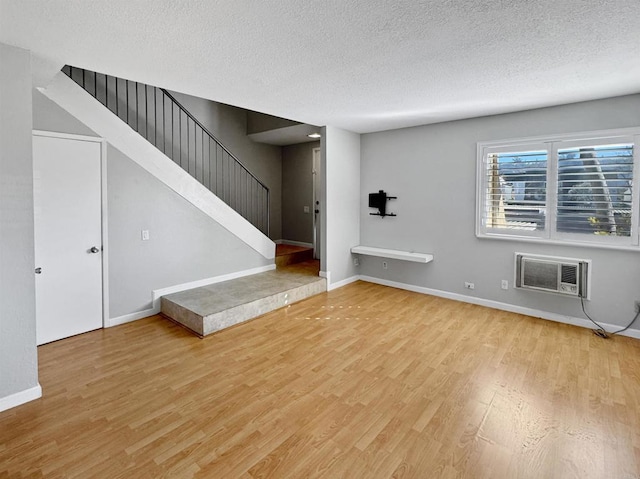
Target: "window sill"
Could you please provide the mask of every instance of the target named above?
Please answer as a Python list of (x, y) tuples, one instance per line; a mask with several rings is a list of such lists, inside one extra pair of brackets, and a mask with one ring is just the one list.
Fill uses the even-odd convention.
[(612, 244), (607, 244), (584, 241), (585, 242), (562, 240), (555, 240), (544, 238), (540, 238), (521, 236), (496, 235), (480, 234), (476, 234), (476, 237), (483, 240), (489, 240), (512, 241), (519, 243), (530, 243), (546, 245), (554, 245), (563, 246), (571, 248), (579, 247), (580, 248), (586, 248), (603, 249), (636, 252), (640, 252), (640, 246), (634, 245)]

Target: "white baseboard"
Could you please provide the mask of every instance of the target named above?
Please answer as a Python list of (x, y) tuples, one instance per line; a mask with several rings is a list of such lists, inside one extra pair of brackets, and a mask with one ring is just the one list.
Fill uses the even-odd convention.
[[(544, 319), (591, 329), (595, 326), (587, 319), (553, 313), (491, 300), (474, 297), (428, 288), (403, 283), (362, 275), (357, 278), (364, 281), (406, 290), (418, 293), (431, 295), (492, 308)], [(630, 337), (640, 339), (640, 330), (634, 329), (630, 329), (619, 334)], [(620, 326), (601, 322), (600, 324), (607, 330), (612, 331), (620, 329)]]
[(278, 244), (282, 244), (295, 246), (299, 246), (312, 248), (314, 244), (310, 243), (291, 240), (279, 239), (274, 241), (274, 243)]
[(275, 264), (268, 265), (240, 271), (218, 276), (172, 286), (152, 291), (152, 308), (109, 319), (104, 327), (110, 327), (126, 323), (154, 315), (160, 313), (161, 302), (160, 300), (162, 296), (174, 293), (196, 288), (251, 275), (273, 270), (276, 268)]
[(268, 265), (217, 276), (182, 284), (152, 291), (152, 298), (154, 307), (160, 303), (160, 298), (165, 295), (205, 286), (243, 277), (270, 271), (276, 269), (276, 264), (270, 264)]
[(0, 399), (0, 412), (13, 408), (39, 398), (42, 396), (42, 389), (39, 383), (38, 385), (32, 388), (22, 391), (13, 394)]
[(350, 277), (338, 282), (329, 284), (329, 280), (328, 283), (327, 287), (327, 291), (331, 291), (333, 290), (354, 282), (359, 280), (360, 276), (356, 275), (351, 277)]
[(137, 312), (132, 313), (117, 317), (108, 319), (105, 325), (105, 328), (111, 327), (123, 324), (158, 314), (160, 312), (159, 303), (157, 308), (155, 307)]
[(332, 284), (331, 277), (331, 271), (319, 271), (319, 276), (325, 278), (327, 282), (327, 291), (331, 291), (356, 281), (360, 279), (360, 276), (358, 275), (353, 276), (337, 282)]

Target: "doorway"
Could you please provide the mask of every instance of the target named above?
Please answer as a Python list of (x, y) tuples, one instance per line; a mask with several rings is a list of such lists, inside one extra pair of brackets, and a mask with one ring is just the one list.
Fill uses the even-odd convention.
[(34, 131), (33, 142), (34, 184), (34, 225), (36, 273), (36, 318), (37, 344), (39, 345), (103, 327), (103, 271), (102, 178), (103, 144), (101, 139)]

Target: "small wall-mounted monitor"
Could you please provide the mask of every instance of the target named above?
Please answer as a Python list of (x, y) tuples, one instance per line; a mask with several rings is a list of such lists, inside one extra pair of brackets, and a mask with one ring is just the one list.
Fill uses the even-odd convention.
[(382, 209), (386, 209), (386, 205), (387, 197), (386, 193), (382, 189), (377, 193), (369, 193), (369, 207), (372, 208)]
[(395, 199), (398, 197), (392, 197), (388, 196), (384, 190), (380, 190), (376, 193), (369, 193), (369, 208), (375, 208), (379, 210), (377, 213), (370, 213), (370, 215), (381, 216), (381, 217), (390, 216), (397, 216), (393, 213), (387, 214), (386, 211), (387, 201), (390, 199)]

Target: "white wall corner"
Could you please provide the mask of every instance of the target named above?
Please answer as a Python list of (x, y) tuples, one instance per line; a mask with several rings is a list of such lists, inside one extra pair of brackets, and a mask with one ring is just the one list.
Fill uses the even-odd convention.
[(0, 412), (10, 409), (42, 397), (42, 389), (39, 383), (37, 386), (26, 390), (15, 393), (0, 399)]
[(325, 185), (324, 208), (326, 215), (326, 223), (323, 227), (323, 233), (326, 239), (323, 249), (325, 260), (324, 268), (331, 270), (335, 279), (341, 281), (350, 278), (357, 273), (351, 257), (350, 248), (355, 245), (360, 244), (360, 216), (361, 138), (359, 134), (333, 127), (327, 126), (323, 130), (323, 160)]
[(331, 291), (347, 285), (356, 281), (360, 280), (360, 276), (359, 275), (355, 275), (340, 281), (333, 283), (327, 285), (327, 291)]

